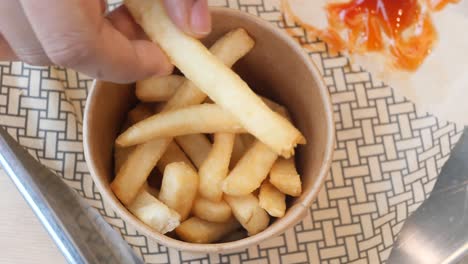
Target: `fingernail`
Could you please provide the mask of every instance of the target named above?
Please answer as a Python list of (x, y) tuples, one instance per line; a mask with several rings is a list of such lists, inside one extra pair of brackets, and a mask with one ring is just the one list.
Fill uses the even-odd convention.
[(190, 22), (191, 30), (195, 35), (199, 36), (203, 36), (208, 34), (211, 30), (211, 20), (208, 5), (207, 0), (196, 0), (193, 5), (191, 11)]

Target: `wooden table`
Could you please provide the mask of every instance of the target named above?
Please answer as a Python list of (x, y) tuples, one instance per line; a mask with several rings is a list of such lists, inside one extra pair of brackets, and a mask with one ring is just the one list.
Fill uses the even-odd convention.
[(36, 263), (61, 264), (66, 262), (58, 249), (43, 227), (7, 175), (0, 169), (0, 257), (0, 264), (14, 263), (17, 264), (29, 263), (27, 264)]

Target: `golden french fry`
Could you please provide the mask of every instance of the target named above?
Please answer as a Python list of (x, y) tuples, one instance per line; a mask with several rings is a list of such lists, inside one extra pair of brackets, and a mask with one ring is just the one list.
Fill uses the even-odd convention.
[(132, 126), (119, 136), (116, 140), (117, 144), (124, 147), (143, 143), (155, 138), (173, 137), (190, 134), (226, 132), (227, 133), (241, 133), (246, 131), (233, 115), (219, 106), (214, 104), (202, 104), (187, 107), (177, 110), (160, 113), (146, 119)]
[(225, 195), (224, 198), (231, 208), (232, 212), (241, 225), (248, 231), (248, 235), (251, 236), (256, 234), (262, 231), (268, 227), (269, 223), (269, 215), (264, 209), (260, 207), (258, 198), (251, 194), (243, 196), (237, 196)]
[(264, 179), (266, 178), (278, 156), (276, 153), (263, 143), (257, 140), (250, 148), (241, 159), (223, 182), (222, 185), (223, 192), (230, 195), (246, 195), (253, 192), (255, 189), (259, 188)]
[(126, 161), (131, 153), (135, 148), (134, 146), (130, 147), (120, 147), (115, 144), (114, 147), (114, 173), (118, 173), (122, 166)]
[(123, 126), (122, 127), (120, 131), (121, 133), (136, 123), (154, 114), (154, 106), (153, 104), (145, 103), (139, 103), (132, 109), (127, 113), (127, 116)]
[(193, 205), (197, 193), (199, 181), (197, 173), (188, 165), (182, 162), (175, 162), (177, 163), (172, 163), (166, 166), (160, 191), (159, 198), (160, 200), (174, 210), (180, 214), (182, 222), (188, 217)]
[(176, 75), (171, 75), (167, 76), (155, 76), (136, 82), (136, 95), (138, 99), (144, 102), (160, 102), (169, 100), (175, 93), (177, 89), (181, 86), (186, 79), (182, 76)]
[(271, 109), (287, 119), (288, 121), (292, 121), (291, 120), (288, 110), (283, 106), (265, 97), (261, 97), (261, 98), (266, 105)]
[(237, 220), (231, 217), (227, 222), (223, 223), (216, 223), (210, 222), (196, 217), (192, 217), (185, 221), (179, 226), (176, 228), (176, 232), (179, 237), (183, 240), (187, 242), (196, 243), (210, 243), (215, 242), (219, 240), (224, 236), (232, 232), (240, 227), (240, 226)]
[(158, 197), (159, 195), (159, 190), (156, 188), (155, 188), (148, 184), (148, 182), (145, 182), (144, 186), (144, 190), (150, 194), (155, 197)]
[(255, 137), (250, 134), (246, 133), (244, 134), (240, 134), (240, 137), (243, 143), (243, 144), (246, 148), (250, 148), (256, 140)]
[(232, 169), (238, 162), (242, 157), (246, 151), (247, 149), (243, 142), (243, 141), (240, 134), (237, 134), (235, 137), (232, 153), (230, 162), (229, 167), (230, 168)]
[(135, 147), (119, 170), (116, 177), (111, 184), (111, 188), (114, 193), (124, 205), (130, 204), (136, 196), (150, 174), (155, 165), (160, 159), (163, 153), (162, 151), (157, 152), (154, 150), (162, 149), (166, 149), (171, 141), (168, 142), (164, 140), (154, 140), (156, 141), (151, 141), (146, 144), (139, 145)]
[(175, 229), (180, 223), (180, 215), (175, 211), (171, 209), (146, 191), (142, 190), (136, 197), (134, 201), (128, 207), (129, 211), (133, 213), (136, 217), (146, 224), (151, 227), (158, 232), (163, 234), (171, 231)]
[(213, 104), (214, 102), (210, 99), (212, 98), (207, 97), (204, 102), (205, 103), (209, 103)]
[(231, 133), (216, 133), (215, 136), (213, 146), (211, 150), (199, 170), (200, 181), (199, 192), (201, 196), (215, 202), (221, 201), (223, 193), (221, 186), (222, 181), (226, 178), (228, 171), (235, 138), (235, 134)]
[(259, 205), (268, 212), (271, 216), (276, 217), (280, 217), (284, 216), (286, 209), (286, 196), (276, 188), (272, 184), (266, 181), (261, 185), (259, 196), (258, 195), (259, 201)]
[(176, 137), (175, 140), (197, 168), (199, 169), (202, 164), (210, 152), (212, 147), (210, 142), (204, 134), (193, 134), (191, 135), (187, 135)]
[[(134, 198), (152, 170), (156, 165), (159, 160), (172, 140), (172, 138), (165, 138), (163, 139), (157, 139), (139, 146), (131, 154), (128, 159), (122, 167), (126, 169), (121, 169), (111, 184), (112, 189), (117, 197), (125, 204), (129, 203)], [(219, 57), (226, 65), (231, 66), (251, 50), (254, 42), (244, 30), (236, 30), (235, 33), (227, 34), (221, 38), (213, 45), (211, 50), (214, 55)], [(201, 104), (206, 98), (206, 94), (199, 90), (191, 81), (186, 80), (171, 99), (166, 103), (162, 111), (169, 111), (192, 105)]]
[[(153, 105), (145, 103), (139, 103), (136, 107), (129, 111), (124, 127), (122, 129), (123, 131), (127, 129), (131, 126), (140, 121), (144, 120), (144, 119), (153, 115)], [(118, 173), (123, 164), (128, 158), (130, 154), (134, 149), (134, 147), (128, 147), (126, 148), (120, 147), (115, 144), (114, 149), (114, 173)]]
[(171, 142), (167, 149), (157, 164), (157, 167), (160, 172), (164, 173), (164, 169), (165, 169), (167, 165), (176, 162), (183, 162), (188, 165), (195, 170), (195, 168), (192, 163), (187, 156), (181, 149), (177, 143), (173, 141), (174, 142)]
[(195, 201), (193, 205), (192, 211), (193, 215), (207, 221), (221, 223), (226, 222), (230, 219), (232, 215), (230, 206), (224, 201), (214, 202), (204, 198), (198, 197)]
[(267, 107), (262, 101), (238, 75), (207, 50), (200, 41), (186, 34), (177, 27), (168, 16), (161, 0), (150, 1), (132, 0), (126, 0), (125, 3), (130, 12), (151, 39), (159, 44), (168, 56), (173, 64), (183, 72), (185, 76), (195, 84), (215, 102), (234, 115), (246, 130), (255, 136), (279, 154), (289, 158), (294, 152), (295, 146), (300, 143), (305, 143), (305, 139), (300, 132), (285, 119)]
[(282, 158), (278, 158), (274, 164), (270, 172), (269, 181), (273, 185), (282, 192), (286, 194), (294, 197), (298, 197), (302, 192), (301, 179), (296, 169), (295, 163), (293, 158), (286, 159)]

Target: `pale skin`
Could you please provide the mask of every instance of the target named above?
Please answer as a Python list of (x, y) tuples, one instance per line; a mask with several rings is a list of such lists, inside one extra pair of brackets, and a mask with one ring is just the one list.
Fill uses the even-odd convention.
[[(166, 75), (172, 72), (173, 67), (158, 45), (148, 40), (144, 32), (134, 21), (123, 5), (110, 13), (106, 12), (105, 0), (1, 0), (0, 5), (0, 61), (21, 61), (34, 65), (57, 65), (73, 69), (94, 78), (121, 83), (128, 83), (155, 75)], [(198, 38), (203, 37), (211, 31), (211, 22), (207, 0), (164, 0), (167, 11), (175, 24), (186, 33)]]

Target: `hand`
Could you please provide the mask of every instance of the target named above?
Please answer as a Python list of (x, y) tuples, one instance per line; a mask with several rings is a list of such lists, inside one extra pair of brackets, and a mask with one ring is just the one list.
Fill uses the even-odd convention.
[[(50, 65), (54, 64), (73, 69), (98, 79), (122, 83), (127, 83), (153, 75), (165, 75), (170, 73), (173, 68), (166, 56), (157, 45), (148, 40), (144, 32), (134, 21), (124, 5), (105, 15), (106, 5), (104, 0), (0, 0), (0, 60), (20, 60), (33, 65)], [(211, 22), (208, 8), (207, 0), (164, 0), (168, 13), (177, 26), (187, 33), (195, 37), (201, 37), (209, 33), (211, 29)]]

